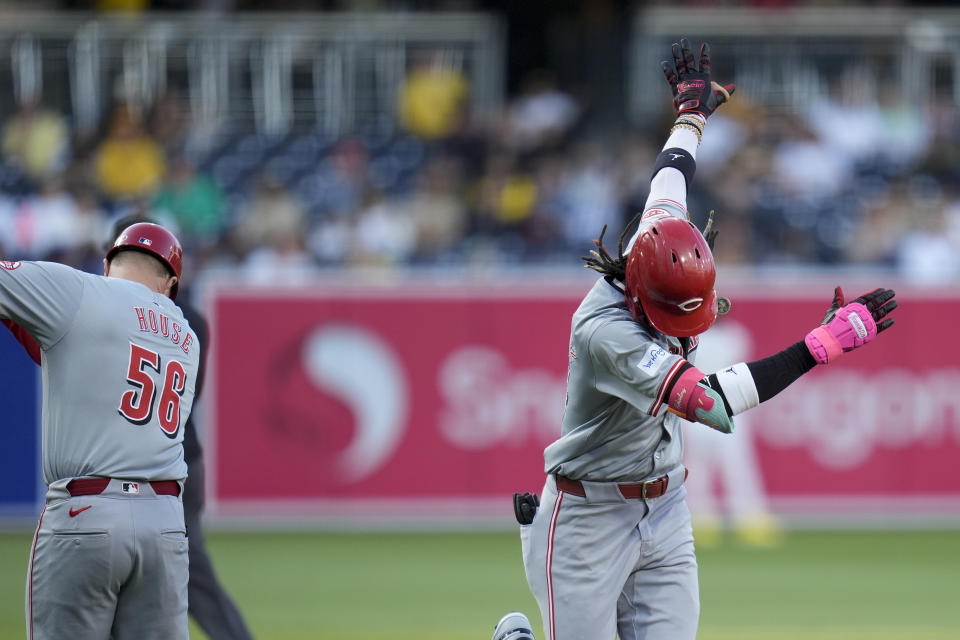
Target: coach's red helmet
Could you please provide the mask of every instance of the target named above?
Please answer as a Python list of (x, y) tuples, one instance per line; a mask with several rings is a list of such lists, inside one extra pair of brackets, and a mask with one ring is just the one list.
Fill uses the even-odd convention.
[(108, 262), (118, 253), (123, 250), (136, 250), (154, 256), (164, 263), (171, 273), (177, 277), (177, 282), (171, 290), (170, 297), (175, 301), (177, 294), (182, 271), (182, 248), (180, 243), (172, 233), (160, 225), (147, 222), (139, 222), (126, 227), (117, 237), (112, 246), (105, 255)]
[(627, 259), (625, 289), (627, 305), (634, 318), (641, 322), (644, 317), (659, 332), (676, 337), (690, 337), (706, 331), (714, 322), (718, 314), (717, 297), (714, 287), (716, 272), (711, 250), (698, 228), (689, 221), (675, 216), (658, 215), (641, 222), (636, 240)]

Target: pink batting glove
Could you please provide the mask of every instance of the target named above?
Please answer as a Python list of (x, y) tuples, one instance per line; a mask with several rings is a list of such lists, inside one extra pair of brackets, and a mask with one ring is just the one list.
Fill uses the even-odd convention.
[(874, 339), (877, 334), (877, 325), (871, 312), (862, 304), (855, 302), (838, 309), (834, 318), (827, 323), (812, 330), (805, 336), (805, 343), (810, 353), (819, 364), (826, 364), (834, 361), (844, 353), (864, 345)]

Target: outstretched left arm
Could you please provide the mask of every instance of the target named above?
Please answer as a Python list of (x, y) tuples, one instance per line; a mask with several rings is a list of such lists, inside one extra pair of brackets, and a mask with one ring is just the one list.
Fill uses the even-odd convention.
[(671, 410), (689, 420), (701, 422), (727, 434), (734, 430), (733, 417), (775, 396), (816, 365), (832, 363), (844, 353), (862, 346), (893, 325), (894, 319), (885, 317), (897, 307), (894, 291), (880, 288), (859, 297), (851, 303), (845, 305), (842, 290), (837, 286), (833, 302), (820, 326), (809, 332), (806, 338), (769, 357), (747, 363), (739, 363), (706, 376), (693, 366), (675, 379), (669, 395)]

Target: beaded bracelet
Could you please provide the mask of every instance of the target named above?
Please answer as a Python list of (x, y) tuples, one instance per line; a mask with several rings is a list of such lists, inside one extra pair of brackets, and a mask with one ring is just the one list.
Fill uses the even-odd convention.
[(675, 122), (675, 124), (687, 124), (692, 126), (698, 130), (702, 135), (704, 123), (699, 122), (695, 119), (681, 116)]
[(693, 123), (689, 121), (684, 120), (682, 121), (678, 121), (672, 126), (670, 130), (670, 135), (679, 128), (687, 129), (693, 132), (696, 136), (698, 140), (698, 145), (702, 140), (702, 130)]

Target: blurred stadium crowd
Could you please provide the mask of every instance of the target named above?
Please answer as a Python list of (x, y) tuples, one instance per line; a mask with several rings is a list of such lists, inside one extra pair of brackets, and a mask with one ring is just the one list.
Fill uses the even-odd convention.
[[(649, 87), (664, 94), (662, 117), (614, 134), (590, 125), (591, 107), (544, 70), (530, 73), (497, 114), (471, 111), (468, 79), (455, 69), (425, 60), (409, 69), (396, 101), (398, 127), (391, 133), (361, 133), (333, 138), (316, 130), (268, 137), (251, 129), (194, 130), (185, 97), (172, 88), (148, 107), (125, 102), (119, 93), (96, 136), (78, 136), (66, 115), (27, 99), (2, 125), (0, 176), (0, 254), (9, 259), (53, 259), (97, 272), (108, 227), (117, 217), (140, 212), (175, 227), (196, 269), (225, 265), (259, 282), (296, 280), (322, 268), (359, 266), (494, 267), (517, 265), (575, 266), (606, 223), (608, 247), (645, 198), (649, 173), (671, 115), (667, 86)], [(944, 282), (960, 274), (960, 111), (951, 93), (922, 106), (907, 103), (900, 93), (853, 68), (835, 78), (830, 92), (793, 113), (770, 108), (741, 94), (711, 119), (699, 154), (696, 187), (689, 199), (693, 218), (700, 223), (715, 208), (721, 233), (716, 250), (720, 264), (809, 266), (842, 265), (883, 266), (923, 281)]]

